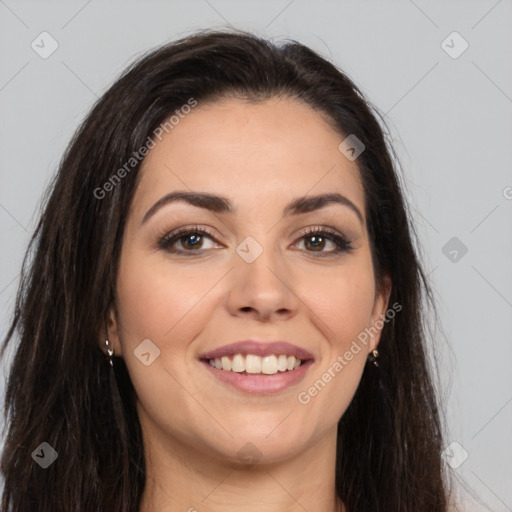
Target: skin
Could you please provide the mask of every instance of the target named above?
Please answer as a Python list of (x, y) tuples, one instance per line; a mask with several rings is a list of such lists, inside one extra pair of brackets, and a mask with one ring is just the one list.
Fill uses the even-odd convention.
[[(388, 279), (380, 292), (376, 287), (364, 210), (364, 192), (356, 162), (349, 161), (337, 148), (345, 137), (333, 130), (321, 115), (296, 99), (276, 98), (255, 104), (232, 98), (197, 106), (152, 149), (144, 161), (126, 225), (117, 282), (117, 300), (111, 312), (107, 336), (118, 355), (125, 360), (137, 394), (137, 408), (143, 432), (147, 480), (140, 511), (205, 511), (344, 511), (335, 494), (336, 429), (359, 384), (369, 353), (379, 344), (379, 331), (308, 404), (300, 404), (296, 396), (310, 387), (347, 350), (365, 328), (371, 327), (386, 312), (391, 284)], [(311, 351), (316, 359), (301, 382), (274, 395), (248, 395), (219, 381), (199, 362), (199, 355), (225, 344), (250, 338), (264, 340), (285, 340)], [(236, 213), (216, 213), (182, 202), (168, 203), (142, 224), (143, 215), (162, 197), (172, 191), (201, 191), (225, 196), (233, 203)], [(361, 211), (363, 223), (348, 206), (333, 203), (312, 212), (282, 217), (283, 208), (295, 197), (337, 192), (349, 199)], [(157, 246), (160, 239), (173, 230), (198, 224), (213, 233), (198, 242), (186, 236), (172, 246), (177, 250), (192, 252), (191, 243), (199, 249), (194, 256), (171, 253)], [(330, 226), (350, 240), (352, 250), (335, 254), (336, 245), (328, 239), (317, 249), (305, 228)], [(235, 252), (238, 245), (249, 235), (261, 245), (263, 253), (250, 265)], [(160, 356), (146, 367), (133, 353), (143, 339), (149, 339), (160, 349)], [(262, 454), (256, 464), (246, 465), (236, 454), (249, 442)]]

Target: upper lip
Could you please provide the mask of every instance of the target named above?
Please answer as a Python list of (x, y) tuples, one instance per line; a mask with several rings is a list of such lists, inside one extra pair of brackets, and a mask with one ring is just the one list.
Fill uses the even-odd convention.
[(264, 341), (244, 340), (221, 346), (200, 356), (201, 359), (212, 359), (239, 354), (250, 354), (263, 357), (270, 355), (281, 355), (294, 356), (299, 359), (304, 360), (314, 359), (313, 355), (307, 350), (285, 341)]

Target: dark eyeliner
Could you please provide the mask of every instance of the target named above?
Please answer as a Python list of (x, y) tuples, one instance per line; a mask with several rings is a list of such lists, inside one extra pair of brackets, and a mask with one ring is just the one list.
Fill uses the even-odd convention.
[(319, 228), (311, 228), (301, 235), (300, 240), (314, 235), (323, 237), (333, 242), (337, 246), (337, 250), (324, 252), (322, 251), (306, 251), (307, 253), (311, 253), (314, 257), (318, 257), (320, 258), (338, 255), (341, 253), (350, 251), (354, 248), (349, 240), (332, 229), (323, 227)]
[[(195, 226), (189, 227), (184, 227), (177, 230), (169, 233), (164, 236), (158, 241), (158, 245), (159, 249), (172, 253), (184, 254), (182, 253), (199, 254), (193, 250), (186, 251), (182, 250), (171, 249), (175, 242), (189, 235), (196, 234), (201, 235), (201, 236), (205, 235), (214, 240), (213, 236), (208, 230)], [(197, 249), (197, 251), (201, 251), (201, 249)]]
[[(201, 253), (202, 249), (193, 250), (173, 249), (172, 246), (179, 240), (193, 234), (209, 237), (216, 242), (214, 235), (207, 230), (196, 225), (187, 227), (180, 228), (161, 237), (157, 243), (159, 249), (163, 250), (172, 254), (189, 255), (195, 256)], [(332, 242), (336, 245), (337, 249), (333, 251), (314, 251), (302, 250), (305, 252), (319, 258), (330, 257), (338, 255), (344, 252), (348, 252), (353, 248), (350, 241), (332, 229), (323, 227), (317, 227), (315, 228), (310, 228), (299, 237), (296, 243), (305, 238), (312, 236), (320, 236)]]

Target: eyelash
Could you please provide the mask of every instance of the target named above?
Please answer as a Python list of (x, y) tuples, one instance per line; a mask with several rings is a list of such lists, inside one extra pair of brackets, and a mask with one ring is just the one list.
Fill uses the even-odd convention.
[[(301, 235), (299, 239), (315, 236), (320, 236), (332, 242), (337, 246), (336, 250), (324, 252), (306, 251), (315, 257), (320, 258), (334, 256), (344, 252), (350, 252), (353, 248), (350, 241), (338, 234), (333, 230), (329, 228), (311, 228)], [(205, 235), (215, 241), (214, 235), (206, 229), (195, 226), (193, 227), (185, 227), (173, 232), (167, 234), (158, 241), (158, 247), (162, 250), (166, 251), (170, 253), (184, 254), (192, 256), (198, 255), (203, 249), (191, 250), (177, 250), (171, 248), (173, 244), (181, 239), (193, 234)]]

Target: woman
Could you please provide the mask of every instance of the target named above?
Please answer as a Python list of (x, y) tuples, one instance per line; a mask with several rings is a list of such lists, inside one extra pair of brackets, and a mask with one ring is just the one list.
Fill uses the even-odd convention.
[(69, 145), (49, 194), (24, 267), (15, 313), (3, 350), (20, 334), (6, 392), (7, 435), (1, 463), (5, 482), (2, 511), (193, 511), (266, 510), (436, 512), (448, 510), (449, 494), (440, 454), (443, 444), (438, 408), (426, 355), (422, 303), (432, 298), (413, 245), (412, 230), (387, 142), (371, 108), (354, 84), (339, 69), (295, 41), (279, 46), (244, 32), (202, 32), (155, 50), (131, 66), (96, 104)]

